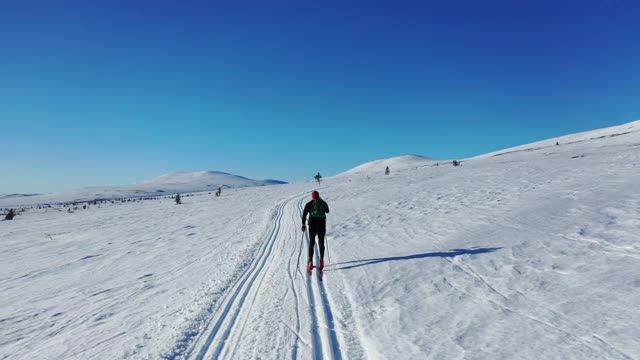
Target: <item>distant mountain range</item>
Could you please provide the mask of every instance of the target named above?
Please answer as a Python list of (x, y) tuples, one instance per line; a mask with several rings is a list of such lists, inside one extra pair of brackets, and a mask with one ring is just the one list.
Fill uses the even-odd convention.
[(136, 197), (145, 197), (204, 191), (214, 191), (220, 187), (224, 189), (286, 184), (286, 182), (268, 179), (264, 180), (255, 180), (223, 172), (209, 171), (202, 171), (198, 172), (178, 172), (166, 174), (159, 177), (134, 183), (129, 185), (117, 186), (89, 187), (57, 193), (34, 195), (15, 194), (9, 195), (0, 195), (0, 207), (21, 206), (26, 206), (38, 204), (46, 204), (118, 199)]
[[(222, 172), (210, 171), (198, 172), (176, 172), (163, 175), (152, 179), (141, 181), (128, 185), (120, 186), (90, 187), (58, 193), (37, 195), (29, 194), (16, 194), (0, 195), (0, 207), (23, 206), (38, 204), (88, 201), (96, 199), (115, 199), (135, 197), (142, 197), (215, 190), (219, 187), (226, 188), (235, 188), (286, 184), (286, 182), (275, 180), (254, 180), (239, 176)], [(472, 158), (492, 157), (527, 151), (534, 151), (558, 145), (567, 145), (616, 137), (640, 131), (640, 121), (635, 121), (627, 124), (567, 135), (515, 147), (478, 156)], [(365, 175), (383, 173), (386, 166), (392, 171), (442, 164), (451, 160), (437, 160), (417, 155), (404, 155), (400, 156), (370, 161), (337, 175), (338, 176)]]

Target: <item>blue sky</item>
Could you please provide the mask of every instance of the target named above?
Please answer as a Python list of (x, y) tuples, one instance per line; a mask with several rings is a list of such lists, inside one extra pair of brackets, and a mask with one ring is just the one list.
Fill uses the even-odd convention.
[(4, 156), (0, 157), (0, 193), (39, 193), (87, 186), (124, 184), (175, 171), (219, 170), (253, 178), (273, 178), (288, 181), (308, 179), (318, 171), (329, 176), (374, 159), (412, 153), (443, 159), (462, 158), (547, 138), (640, 119), (640, 25), (640, 6), (630, 1), (220, 1), (39, 1), (5, 0), (0, 2), (0, 137)]

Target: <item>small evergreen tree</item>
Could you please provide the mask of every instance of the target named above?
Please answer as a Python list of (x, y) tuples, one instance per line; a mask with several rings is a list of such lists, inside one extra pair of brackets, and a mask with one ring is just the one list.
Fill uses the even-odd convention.
[(176, 205), (177, 204), (181, 204), (181, 199), (179, 194), (177, 194), (175, 198)]
[(388, 166), (386, 166), (385, 171), (385, 175), (389, 175), (390, 174), (390, 170)]
[(317, 184), (320, 184), (322, 177), (319, 172), (315, 175), (314, 179), (319, 183)]

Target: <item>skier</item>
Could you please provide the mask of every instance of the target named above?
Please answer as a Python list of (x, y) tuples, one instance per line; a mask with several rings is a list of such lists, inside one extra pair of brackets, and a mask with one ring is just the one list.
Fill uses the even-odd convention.
[(313, 256), (316, 233), (318, 236), (318, 241), (320, 252), (320, 258), (319, 269), (322, 270), (324, 266), (323, 258), (324, 256), (325, 246), (324, 242), (326, 231), (326, 213), (329, 213), (329, 209), (328, 205), (324, 200), (320, 198), (318, 191), (312, 191), (312, 200), (305, 205), (302, 217), (302, 224), (301, 231), (306, 231), (305, 221), (306, 222), (307, 214), (310, 215), (308, 220), (309, 230), (309, 239), (308, 260), (307, 271), (311, 271), (313, 267)]
[(6, 215), (5, 220), (13, 220), (16, 214), (14, 210), (15, 209), (10, 209), (8, 213)]

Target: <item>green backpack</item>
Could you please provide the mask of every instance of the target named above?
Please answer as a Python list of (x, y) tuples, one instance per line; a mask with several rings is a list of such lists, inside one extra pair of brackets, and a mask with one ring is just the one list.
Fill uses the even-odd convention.
[(326, 210), (327, 208), (325, 202), (321, 199), (315, 199), (314, 202), (313, 206), (313, 210), (311, 212), (311, 216), (315, 217), (316, 218), (326, 218)]

